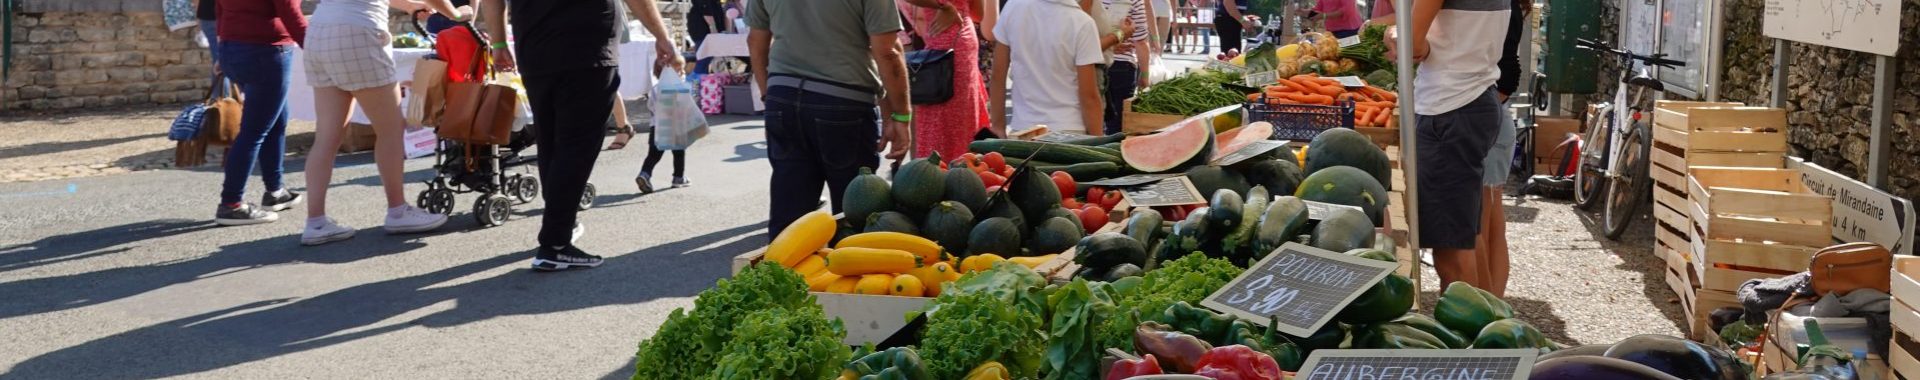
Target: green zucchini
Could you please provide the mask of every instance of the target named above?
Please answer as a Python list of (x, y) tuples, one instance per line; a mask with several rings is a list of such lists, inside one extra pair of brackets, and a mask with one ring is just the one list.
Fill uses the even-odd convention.
[(1100, 146), (1108, 144), (1116, 144), (1122, 141), (1127, 136), (1117, 133), (1103, 136), (1091, 137), (1080, 139), (1067, 141), (1064, 143), (1084, 146)]
[(1125, 163), (1118, 154), (1111, 154), (1098, 148), (1067, 144), (999, 139), (973, 141), (969, 146), (969, 151), (979, 153), (998, 152), (1008, 158), (1021, 158), (1048, 162), (1065, 163), (1110, 162), (1116, 164)]
[(1240, 222), (1226, 236), (1223, 240), (1223, 244), (1229, 252), (1234, 252), (1234, 260), (1240, 264), (1245, 265), (1257, 252), (1252, 243), (1257, 234), (1259, 223), (1272, 198), (1268, 193), (1265, 187), (1256, 185), (1248, 191), (1240, 218)]

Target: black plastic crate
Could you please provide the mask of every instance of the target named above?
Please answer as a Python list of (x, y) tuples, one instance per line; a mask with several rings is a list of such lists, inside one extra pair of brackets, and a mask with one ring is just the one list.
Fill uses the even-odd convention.
[(1294, 104), (1266, 104), (1264, 97), (1261, 102), (1249, 102), (1245, 104), (1248, 122), (1264, 121), (1274, 125), (1274, 133), (1271, 140), (1309, 141), (1323, 131), (1333, 128), (1354, 128), (1354, 103), (1350, 101), (1340, 101), (1330, 106)]

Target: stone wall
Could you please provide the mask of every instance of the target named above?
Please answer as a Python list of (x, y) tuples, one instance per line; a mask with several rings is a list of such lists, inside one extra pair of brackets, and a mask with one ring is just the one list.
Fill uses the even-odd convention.
[[(1856, 179), (1865, 178), (1869, 147), (1874, 55), (1792, 42), (1793, 50), (1788, 70), (1788, 94), (1786, 108), (1789, 112), (1791, 155), (1801, 157)], [(1900, 55), (1894, 59), (1896, 83), (1890, 100), (1892, 129), (1888, 191), (1907, 199), (1920, 199), (1920, 132), (1920, 0), (1904, 0)], [(1766, 37), (1760, 29), (1765, 0), (1728, 0), (1726, 6), (1725, 33), (1721, 100), (1764, 106), (1769, 102), (1774, 40)], [(1607, 92), (1583, 97), (1589, 101), (1606, 101), (1618, 77), (1618, 64), (1603, 60), (1597, 78)], [(1609, 1), (1601, 9), (1601, 39), (1611, 41), (1617, 40), (1619, 10)], [(1681, 99), (1676, 94), (1667, 94), (1667, 99)]]
[(47, 110), (104, 107), (138, 104), (176, 104), (203, 97), (210, 80), (211, 68), (206, 49), (196, 44), (192, 36), (199, 33), (197, 27), (167, 32), (159, 12), (41, 12), (16, 14), (13, 27), (14, 65), (0, 95), (0, 110)]

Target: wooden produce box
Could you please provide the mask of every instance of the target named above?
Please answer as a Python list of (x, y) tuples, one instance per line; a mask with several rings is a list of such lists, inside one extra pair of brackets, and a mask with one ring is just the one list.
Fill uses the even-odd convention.
[(348, 123), (341, 138), (341, 142), (338, 148), (340, 153), (354, 153), (373, 150), (374, 146), (377, 142), (377, 135), (370, 125), (357, 123)]
[[(1896, 329), (1893, 334), (1892, 342), (1889, 346), (1889, 357), (1887, 363), (1893, 375), (1898, 376), (1897, 379), (1920, 379), (1920, 357), (1915, 357), (1916, 353), (1920, 353), (1920, 341), (1916, 341), (1913, 335), (1902, 330)], [(1886, 377), (1886, 379), (1896, 379), (1896, 377)]]
[(1831, 242), (1831, 230), (1828, 223), (1832, 216), (1832, 197), (1813, 193), (1804, 186), (1797, 171), (1781, 169), (1700, 167), (1692, 169), (1689, 178), (1689, 199), (1693, 206), (1691, 218), (1697, 229), (1708, 239), (1739, 240), (1797, 245), (1807, 247), (1825, 247)]
[(1688, 152), (1743, 152), (1754, 153), (1783, 152), (1787, 150), (1786, 113), (1784, 109), (1760, 107), (1730, 107), (1698, 107), (1690, 108), (1656, 107), (1654, 121), (1656, 126), (1654, 139), (1658, 142)]
[(1188, 115), (1179, 115), (1144, 113), (1134, 112), (1132, 105), (1138, 98), (1130, 98), (1123, 102), (1122, 125), (1122, 132), (1128, 134), (1141, 134), (1154, 132), (1185, 120)]

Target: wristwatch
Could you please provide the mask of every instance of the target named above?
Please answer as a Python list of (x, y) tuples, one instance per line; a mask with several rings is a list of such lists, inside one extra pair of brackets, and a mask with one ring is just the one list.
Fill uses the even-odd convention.
[(890, 118), (894, 121), (904, 123), (911, 123), (912, 119), (912, 115), (908, 113), (893, 113)]

